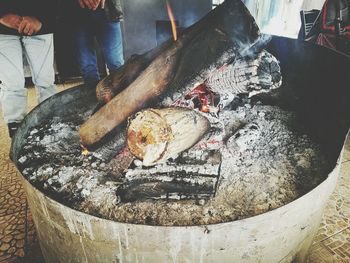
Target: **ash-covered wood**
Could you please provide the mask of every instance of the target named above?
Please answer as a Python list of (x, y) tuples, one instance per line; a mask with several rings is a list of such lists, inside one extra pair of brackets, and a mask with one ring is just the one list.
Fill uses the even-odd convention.
[(264, 50), (256, 56), (252, 57), (239, 57), (233, 62), (228, 64), (213, 72), (205, 82), (211, 91), (218, 94), (227, 94), (234, 95), (247, 93), (250, 96), (266, 91), (266, 92), (279, 87), (282, 82), (281, 70), (278, 62), (276, 58), (265, 50)]
[(215, 193), (216, 186), (219, 175), (221, 160), (221, 155), (219, 151), (200, 151), (198, 155), (191, 156), (185, 155), (175, 161), (157, 165), (151, 168), (137, 167), (128, 170), (125, 175), (125, 183), (119, 188), (117, 193), (123, 202), (132, 202), (137, 200), (156, 199), (163, 199), (167, 200), (172, 199), (179, 200), (192, 198), (197, 199), (213, 197)]
[(201, 139), (205, 133), (209, 130), (210, 126), (209, 120), (197, 112), (188, 108), (172, 107), (174, 108), (152, 109), (148, 109), (139, 112), (129, 120), (127, 135), (127, 143), (130, 150), (136, 157), (143, 160), (143, 166), (149, 166), (163, 162), (168, 159), (176, 156), (183, 151), (191, 147)]
[(240, 0), (227, 0), (225, 2), (183, 33), (178, 40), (170, 44), (161, 46), (162, 50), (139, 75), (133, 82), (98, 111), (87, 121), (80, 128), (80, 135), (83, 145), (90, 147), (98, 142), (107, 134), (132, 114), (148, 105), (154, 104), (160, 97), (164, 97), (176, 91), (184, 89), (185, 80), (217, 62), (224, 52), (231, 49), (234, 55), (239, 55), (241, 50), (245, 49), (254, 43), (259, 36), (259, 30), (249, 12)]

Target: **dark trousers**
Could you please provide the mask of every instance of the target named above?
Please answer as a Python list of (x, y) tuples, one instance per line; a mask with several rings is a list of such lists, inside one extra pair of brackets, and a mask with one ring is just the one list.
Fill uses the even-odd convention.
[(96, 54), (94, 43), (95, 37), (101, 49), (109, 72), (113, 72), (114, 71), (124, 64), (123, 53), (122, 36), (120, 22), (118, 21), (109, 22), (106, 17), (104, 10), (100, 9), (94, 11), (86, 10), (86, 12), (82, 18), (77, 24), (75, 37), (77, 46), (77, 51), (80, 70), (84, 80), (85, 84), (95, 86), (100, 79), (100, 75), (98, 69)]

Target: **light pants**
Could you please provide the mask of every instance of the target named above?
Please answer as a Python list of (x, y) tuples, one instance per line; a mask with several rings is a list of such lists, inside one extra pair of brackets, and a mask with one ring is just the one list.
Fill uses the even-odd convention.
[(0, 34), (0, 100), (4, 119), (6, 123), (21, 122), (27, 111), (27, 90), (25, 87), (25, 81), (23, 63), (23, 55), (25, 55), (30, 67), (32, 76), (32, 80), (36, 88), (37, 99), (39, 103), (57, 92), (54, 83), (55, 76), (54, 67), (54, 61), (53, 34), (49, 34), (33, 36), (17, 36)]

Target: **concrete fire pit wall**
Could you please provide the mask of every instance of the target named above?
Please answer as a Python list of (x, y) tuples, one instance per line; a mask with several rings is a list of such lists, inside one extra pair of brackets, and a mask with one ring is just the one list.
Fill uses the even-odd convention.
[(120, 223), (102, 219), (73, 210), (47, 197), (37, 190), (29, 183), (24, 180), (24, 186), (39, 238), (42, 251), (46, 262), (153, 262), (264, 262), (268, 263), (279, 262), (304, 262), (310, 245), (319, 225), (326, 202), (334, 188), (339, 174), (339, 163), (335, 168), (324, 182), (312, 191), (293, 202), (270, 212), (242, 220), (214, 225), (183, 227), (171, 227), (151, 226)]
[[(346, 133), (349, 129), (350, 95), (348, 71), (350, 67), (350, 59), (327, 49), (294, 40), (274, 36), (266, 49), (273, 53), (281, 63), (283, 82), (280, 93), (275, 99), (265, 98), (265, 103), (276, 105), (299, 112), (299, 116), (325, 150), (335, 167), (324, 182), (300, 198), (284, 206), (264, 214), (242, 220), (214, 225), (183, 227), (167, 227), (125, 224), (102, 219), (73, 210), (44, 195), (23, 178), (25, 188), (44, 257), (47, 262), (214, 262), (303, 262), (319, 224), (326, 202), (334, 188), (339, 174), (339, 166), (336, 162), (342, 147)], [(31, 128), (55, 116), (74, 116), (76, 109), (92, 107), (96, 101), (93, 91), (81, 85), (51, 97), (28, 114), (12, 141), (11, 158), (17, 165), (19, 153)]]

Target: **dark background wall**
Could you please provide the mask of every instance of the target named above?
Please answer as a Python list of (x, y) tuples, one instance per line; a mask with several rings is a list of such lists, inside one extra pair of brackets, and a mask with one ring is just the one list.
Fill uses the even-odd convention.
[[(123, 0), (123, 7), (125, 16), (123, 24), (124, 44), (124, 51), (126, 59), (135, 53), (140, 54), (145, 52), (151, 49), (157, 45), (156, 36), (156, 20), (168, 20), (168, 17), (165, 0)], [(212, 9), (212, 0), (174, 0), (169, 1), (173, 10), (175, 18), (178, 22), (178, 26), (185, 28), (197, 21)]]
[[(121, 25), (122, 27), (124, 46), (124, 52), (125, 60), (134, 54), (141, 54), (153, 48), (157, 45), (156, 32), (156, 20), (169, 20), (166, 7), (166, 0), (122, 0), (124, 15), (124, 20)], [(63, 12), (63, 16), (58, 18), (58, 23), (55, 35), (55, 56), (59, 79), (63, 81), (72, 78), (81, 76), (80, 74), (76, 58), (76, 52), (74, 47), (72, 26), (69, 18), (67, 12)], [(212, 9), (212, 0), (169, 0), (174, 12), (174, 16), (178, 22), (178, 26), (184, 28), (189, 26), (197, 21)], [(101, 74), (105, 73), (105, 69), (101, 53), (98, 49), (98, 55)]]

